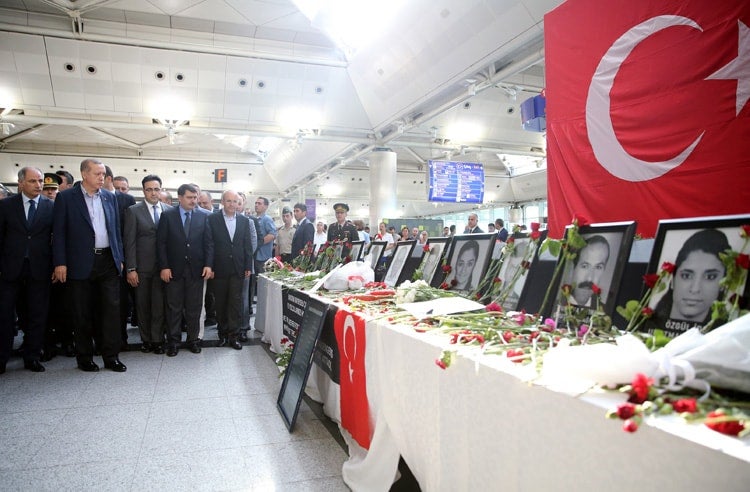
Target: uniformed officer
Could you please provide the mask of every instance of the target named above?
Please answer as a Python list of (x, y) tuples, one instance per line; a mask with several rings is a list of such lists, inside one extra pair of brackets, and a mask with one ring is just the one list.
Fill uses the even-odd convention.
[(42, 194), (48, 198), (54, 201), (59, 190), (59, 188), (62, 182), (62, 177), (54, 173), (44, 173)]
[(356, 227), (352, 224), (347, 222), (347, 213), (349, 210), (349, 206), (344, 203), (336, 203), (333, 207), (335, 212), (336, 222), (329, 225), (328, 229), (327, 238), (328, 242), (339, 241), (349, 242), (359, 240), (359, 236)]

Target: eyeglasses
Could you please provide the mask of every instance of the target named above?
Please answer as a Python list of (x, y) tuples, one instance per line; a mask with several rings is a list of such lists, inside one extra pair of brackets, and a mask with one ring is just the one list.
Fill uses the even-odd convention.
[(152, 192), (158, 192), (162, 189), (158, 188), (145, 188), (144, 191), (145, 192), (151, 193)]

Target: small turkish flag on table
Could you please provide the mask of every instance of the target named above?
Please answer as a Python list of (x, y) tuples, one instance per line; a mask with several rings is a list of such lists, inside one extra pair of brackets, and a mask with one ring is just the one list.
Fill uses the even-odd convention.
[(371, 437), (369, 410), (369, 404), (367, 394), (365, 362), (366, 332), (366, 321), (356, 314), (340, 308), (337, 312), (334, 319), (334, 329), (339, 349), (340, 365), (340, 396), (341, 424), (364, 449), (369, 449)]

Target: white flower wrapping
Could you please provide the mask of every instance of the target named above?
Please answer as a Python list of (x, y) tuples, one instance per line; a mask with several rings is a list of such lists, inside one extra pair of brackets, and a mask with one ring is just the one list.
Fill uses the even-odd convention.
[[(360, 284), (363, 285), (374, 280), (374, 271), (369, 265), (362, 261), (352, 261), (331, 272), (330, 276), (326, 279), (323, 285), (325, 289), (333, 291), (341, 291), (353, 288)], [(362, 280), (358, 282), (354, 281), (354, 287), (350, 287), (350, 277), (358, 277)]]
[(595, 383), (606, 386), (630, 383), (638, 372), (657, 379), (668, 378), (667, 389), (679, 389), (685, 386), (706, 390), (710, 385), (722, 388), (750, 392), (750, 315), (746, 315), (703, 335), (696, 329), (692, 329), (669, 342), (666, 346), (652, 353), (636, 336), (627, 334), (617, 338), (615, 344), (598, 344), (579, 346), (571, 346), (565, 341), (545, 354), (543, 359), (542, 380), (546, 383), (566, 381)]

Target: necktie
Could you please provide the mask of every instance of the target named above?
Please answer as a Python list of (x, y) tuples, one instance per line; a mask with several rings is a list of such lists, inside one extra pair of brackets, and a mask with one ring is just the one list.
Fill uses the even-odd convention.
[(30, 225), (33, 221), (35, 215), (36, 209), (36, 204), (34, 200), (29, 200), (29, 209), (27, 219), (27, 224)]
[(155, 225), (158, 226), (159, 222), (158, 205), (153, 205), (153, 217)]
[(191, 217), (191, 213), (190, 212), (186, 212), (185, 217), (184, 228), (186, 238), (188, 236), (189, 236)]

